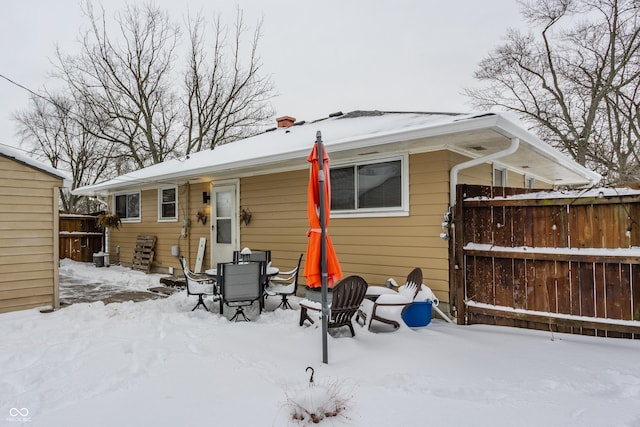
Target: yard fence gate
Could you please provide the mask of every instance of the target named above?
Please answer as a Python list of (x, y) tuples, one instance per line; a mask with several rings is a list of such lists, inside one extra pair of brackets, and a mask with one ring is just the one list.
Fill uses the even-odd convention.
[(68, 258), (80, 262), (92, 262), (94, 253), (101, 251), (104, 239), (103, 231), (98, 228), (95, 215), (63, 214), (59, 214), (59, 259)]
[(618, 189), (560, 192), (543, 192), (524, 194), (527, 190), (513, 188), (458, 185), (452, 237), (451, 299), (454, 303), (459, 324), (484, 323), (600, 336), (640, 338), (640, 192)]

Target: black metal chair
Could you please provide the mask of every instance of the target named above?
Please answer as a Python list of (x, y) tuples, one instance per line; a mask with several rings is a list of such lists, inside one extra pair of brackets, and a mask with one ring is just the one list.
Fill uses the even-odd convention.
[(192, 310), (193, 311), (202, 305), (206, 311), (210, 311), (204, 302), (204, 296), (213, 296), (215, 300), (218, 296), (216, 284), (216, 279), (210, 276), (203, 274), (197, 274), (190, 271), (183, 256), (180, 256), (179, 259), (184, 273), (186, 284), (187, 294), (189, 295), (198, 296), (198, 301), (196, 305)]
[(217, 279), (220, 290), (220, 313), (223, 314), (223, 308), (225, 304), (230, 307), (236, 307), (236, 312), (230, 320), (237, 321), (241, 318), (245, 321), (251, 320), (246, 315), (243, 307), (251, 305), (257, 300), (259, 301), (259, 309), (261, 314), (262, 308), (263, 284), (264, 280), (262, 273), (264, 267), (262, 262), (247, 262), (245, 263), (219, 263), (217, 267)]
[(295, 295), (298, 285), (298, 280), (300, 267), (303, 254), (300, 255), (297, 267), (289, 271), (280, 272), (279, 275), (269, 279), (269, 283), (265, 291), (268, 296), (281, 295), (281, 301), (277, 308), (288, 309), (293, 309), (288, 300), (288, 296)]

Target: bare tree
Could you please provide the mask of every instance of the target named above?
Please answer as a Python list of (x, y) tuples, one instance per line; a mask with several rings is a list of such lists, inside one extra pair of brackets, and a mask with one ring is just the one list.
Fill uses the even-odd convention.
[(640, 2), (636, 0), (534, 0), (520, 2), (523, 17), (538, 33), (526, 33), (513, 29), (508, 30), (505, 43), (495, 49), (481, 61), (474, 77), (483, 83), (483, 87), (465, 90), (476, 107), (489, 109), (495, 107), (502, 108), (516, 112), (538, 132), (541, 137), (569, 154), (582, 165), (588, 165), (604, 175), (608, 182), (617, 182), (640, 178), (638, 156), (638, 114), (640, 66)]
[(255, 132), (255, 129), (273, 114), (267, 103), (273, 88), (269, 79), (260, 75), (261, 63), (257, 53), (258, 44), (261, 34), (261, 22), (257, 25), (247, 48), (248, 53), (243, 55), (243, 35), (246, 31), (242, 11), (238, 10), (232, 39), (228, 42), (229, 33), (223, 26), (218, 16), (213, 25), (214, 34), (212, 46), (207, 46), (205, 38), (207, 24), (200, 14), (188, 24), (190, 44), (189, 65), (185, 77), (187, 117), (186, 122), (188, 144), (185, 152), (198, 151), (241, 138)]
[[(201, 14), (187, 21), (189, 40), (189, 53), (186, 67), (179, 71), (175, 65), (181, 30), (161, 9), (149, 3), (142, 7), (129, 5), (115, 17), (117, 32), (112, 34), (103, 8), (98, 14), (87, 0), (84, 7), (90, 26), (81, 39), (81, 54), (65, 55), (58, 49), (57, 56), (59, 75), (77, 97), (85, 100), (98, 137), (118, 145), (121, 152), (130, 156), (134, 169), (161, 162), (170, 157), (214, 147), (250, 134), (272, 114), (268, 102), (272, 89), (270, 79), (261, 75), (261, 63), (257, 51), (261, 30), (260, 21), (247, 44), (243, 39), (247, 31), (242, 11), (238, 9), (233, 32), (228, 31), (217, 17), (213, 25), (213, 44), (207, 44), (207, 24)], [(182, 71), (184, 87), (176, 84)]]
[[(229, 32), (217, 17), (213, 25), (213, 45), (207, 43), (207, 25), (201, 14), (187, 22), (189, 38), (187, 64), (183, 67), (176, 66), (181, 30), (164, 11), (149, 3), (143, 6), (129, 5), (110, 22), (104, 9), (97, 10), (86, 0), (83, 9), (88, 20), (88, 29), (81, 34), (79, 54), (67, 55), (58, 47), (55, 59), (55, 76), (64, 83), (60, 95), (34, 94), (29, 110), (16, 115), (25, 141), (54, 165), (73, 174), (73, 189), (175, 157), (213, 147), (250, 134), (272, 114), (268, 101), (272, 90), (270, 79), (261, 75), (261, 64), (257, 51), (261, 30), (260, 21), (246, 43), (244, 39), (247, 31), (242, 12), (238, 9), (233, 30)], [(66, 193), (64, 200), (66, 210), (80, 209), (78, 200)]]
[[(27, 110), (16, 113), (14, 117), (18, 123), (18, 128), (23, 141), (32, 149), (34, 153), (45, 159), (55, 168), (69, 172), (72, 179), (72, 189), (80, 186), (93, 184), (107, 176), (113, 163), (113, 144), (97, 139), (88, 129), (88, 124), (83, 122), (83, 109), (76, 102), (62, 96), (51, 96), (45, 98), (34, 95), (30, 99), (30, 106)], [(79, 196), (72, 195), (69, 191), (61, 190), (61, 199), (62, 208), (68, 212), (79, 212), (84, 207), (86, 211), (97, 208), (89, 204), (83, 202)]]
[[(88, 0), (84, 7), (91, 28), (81, 37), (81, 53), (74, 56), (64, 55), (59, 48), (57, 54), (59, 75), (78, 99), (82, 99), (87, 107), (88, 118), (94, 125), (91, 129), (96, 137), (117, 144), (121, 152), (129, 156), (135, 169), (163, 161), (177, 150), (181, 133), (176, 124), (178, 116), (177, 97), (172, 85), (172, 67), (174, 52), (180, 33), (179, 28), (171, 22), (167, 14), (149, 3), (143, 6), (129, 5), (115, 16), (115, 26), (109, 26), (102, 8), (98, 14)], [(109, 31), (116, 27), (115, 35)]]

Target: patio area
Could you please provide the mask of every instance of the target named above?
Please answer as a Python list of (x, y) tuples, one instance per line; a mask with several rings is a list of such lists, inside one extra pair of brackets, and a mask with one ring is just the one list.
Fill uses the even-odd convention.
[(118, 286), (96, 280), (92, 280), (80, 279), (66, 275), (60, 274), (60, 303), (62, 307), (78, 303), (88, 303), (101, 301), (106, 304), (130, 301), (137, 302), (166, 297), (166, 294), (149, 291), (125, 290)]
[(89, 303), (101, 301), (106, 304), (130, 301), (136, 302), (167, 297), (166, 293), (156, 292), (149, 290), (164, 287), (160, 282), (161, 278), (168, 275), (152, 274), (148, 275), (119, 265), (113, 265), (109, 267), (96, 267), (91, 263), (76, 262), (69, 259), (63, 259), (60, 264), (59, 277), (59, 291), (61, 308), (67, 306), (78, 303)]
[[(321, 421), (326, 426), (451, 425), (500, 426), (634, 426), (640, 422), (640, 367), (637, 362), (640, 340), (607, 339), (483, 325), (457, 326), (436, 319), (426, 328), (414, 330), (403, 328), (393, 333), (373, 333), (356, 325), (356, 337), (329, 337), (329, 364), (321, 363), (321, 327), (298, 327), (299, 310), (266, 309), (255, 321), (234, 323), (214, 312), (190, 311), (196, 301), (181, 291), (170, 296), (141, 302), (106, 303), (75, 303), (46, 315), (36, 310), (0, 314), (0, 420), (15, 425), (26, 422), (33, 426), (59, 427), (133, 425), (173, 426), (178, 425), (205, 426), (215, 425), (296, 426), (314, 425), (308, 420), (295, 419), (292, 414), (296, 406), (331, 400), (316, 391), (329, 389), (343, 405), (338, 415)], [(148, 275), (121, 267), (97, 268), (90, 264), (70, 263), (60, 270), (73, 277), (139, 292), (157, 284), (161, 275)], [(310, 367), (314, 370), (314, 384), (309, 384)], [(268, 298), (268, 304), (277, 304), (277, 299)]]
[[(184, 282), (184, 276), (172, 276), (164, 274), (147, 274), (119, 265), (112, 265), (108, 267), (96, 267), (91, 263), (76, 262), (65, 258), (61, 263), (59, 276), (60, 280), (60, 300), (61, 308), (74, 304), (101, 302), (105, 304), (130, 302), (140, 302), (149, 300), (162, 299), (179, 292), (186, 292), (183, 286), (168, 286), (167, 283), (174, 282), (179, 283)], [(272, 296), (265, 299), (265, 311), (274, 311), (280, 303), (280, 296)], [(205, 300), (207, 307), (214, 313), (219, 313), (218, 304), (209, 297)], [(247, 309), (247, 313), (254, 317), (259, 315), (257, 304)], [(294, 309), (298, 309), (299, 298), (292, 295), (289, 299)], [(192, 297), (188, 299), (195, 304), (198, 298)], [(232, 310), (225, 306), (225, 313)]]

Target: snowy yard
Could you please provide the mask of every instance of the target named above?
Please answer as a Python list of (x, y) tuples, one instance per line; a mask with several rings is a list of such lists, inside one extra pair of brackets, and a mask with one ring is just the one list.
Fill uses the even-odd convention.
[[(329, 338), (329, 365), (322, 364), (321, 327), (298, 327), (299, 310), (271, 310), (277, 301), (270, 297), (267, 311), (251, 323), (231, 323), (217, 313), (217, 303), (212, 313), (191, 310), (197, 300), (181, 292), (166, 298), (133, 303), (77, 303), (47, 315), (35, 310), (0, 314), (0, 425), (62, 427), (87, 426), (267, 426), (310, 425), (290, 418), (292, 402), (303, 402), (323, 387), (331, 384), (347, 402), (341, 416), (324, 419), (320, 425), (376, 426), (451, 425), (487, 426), (640, 426), (640, 341), (554, 334), (504, 327), (474, 326), (462, 327), (435, 320), (425, 329), (375, 334), (356, 326), (356, 337)], [(120, 267), (101, 268), (63, 260), (61, 275), (139, 291), (158, 284), (159, 275), (148, 275)], [(315, 368), (315, 387), (309, 388), (307, 366)]]

